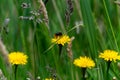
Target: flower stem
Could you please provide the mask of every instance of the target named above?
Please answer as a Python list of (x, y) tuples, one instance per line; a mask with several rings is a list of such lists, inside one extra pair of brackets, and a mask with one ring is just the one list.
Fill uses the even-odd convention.
[(109, 72), (111, 61), (108, 61), (107, 64), (107, 68), (106, 72), (107, 74), (106, 75), (106, 79), (110, 78), (109, 77), (109, 74), (108, 76)]
[(62, 49), (63, 46), (60, 44), (58, 44), (59, 48), (59, 57), (61, 55)]
[(17, 80), (16, 77), (17, 73), (17, 69), (18, 65), (15, 65), (14, 73), (15, 77), (14, 75), (15, 79), (16, 80)]
[(107, 64), (107, 70), (106, 73), (107, 71), (107, 75), (110, 67), (111, 61), (108, 61)]
[(86, 68), (82, 68), (82, 80), (86, 80), (85, 76), (86, 70)]

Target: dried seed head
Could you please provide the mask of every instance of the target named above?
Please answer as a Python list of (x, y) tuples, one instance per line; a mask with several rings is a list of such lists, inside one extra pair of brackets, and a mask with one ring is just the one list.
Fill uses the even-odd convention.
[(79, 34), (80, 33), (80, 29), (81, 27), (79, 26), (83, 26), (83, 22), (81, 21), (76, 21), (75, 23), (76, 29), (76, 33)]
[(66, 10), (65, 17), (65, 18), (67, 25), (69, 24), (70, 20), (70, 14), (68, 10)]
[(33, 16), (28, 17), (26, 16), (20, 16), (19, 19), (24, 20), (34, 20), (36, 18)]
[(1, 68), (0, 70), (0, 80), (7, 80), (7, 79), (2, 72)]
[(29, 4), (27, 3), (22, 3), (21, 6), (23, 8), (29, 8), (31, 6), (29, 2)]
[(52, 68), (48, 65), (49, 66), (46, 66), (47, 71), (49, 72), (52, 78), (56, 80), (57, 77), (56, 70)]
[(27, 80), (35, 80), (31, 72), (27, 72), (28, 77)]
[(10, 18), (6, 18), (4, 21), (3, 25), (0, 29), (1, 32), (2, 30), (7, 34), (9, 32), (8, 25), (10, 21)]
[(119, 5), (120, 7), (120, 1), (114, 1), (114, 3)]
[(40, 10), (43, 14), (44, 18), (45, 21), (44, 21), (49, 31), (49, 27), (48, 24), (49, 26), (49, 21), (47, 11), (45, 6), (42, 0), (38, 0), (38, 1), (40, 4)]
[(73, 12), (73, 4), (71, 0), (67, 0), (68, 7), (70, 14)]
[(30, 11), (30, 15), (31, 14), (35, 16), (40, 16), (40, 12), (38, 11)]
[(73, 58), (72, 47), (72, 42), (75, 38), (76, 37), (71, 37), (71, 39), (67, 47), (67, 50), (68, 56), (71, 60), (72, 62)]
[(66, 0), (67, 4), (67, 8), (65, 13), (66, 25), (68, 26), (70, 22), (70, 15), (72, 14), (73, 10), (73, 4), (71, 0)]

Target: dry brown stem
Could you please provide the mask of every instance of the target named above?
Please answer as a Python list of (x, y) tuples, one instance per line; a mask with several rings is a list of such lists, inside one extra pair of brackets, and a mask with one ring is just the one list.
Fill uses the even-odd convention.
[(48, 24), (49, 26), (49, 21), (47, 11), (43, 1), (42, 0), (38, 0), (38, 1), (40, 4), (40, 11), (42, 11), (44, 18), (45, 23), (49, 30)]
[(9, 65), (10, 65), (9, 61), (8, 60), (8, 50), (7, 52), (6, 48), (1, 39), (0, 40), (0, 51), (2, 56), (5, 61), (6, 64)]
[(76, 38), (72, 37), (70, 42), (69, 43), (67, 47), (67, 50), (68, 56), (71, 60), (72, 62), (73, 58), (72, 47), (72, 41)]

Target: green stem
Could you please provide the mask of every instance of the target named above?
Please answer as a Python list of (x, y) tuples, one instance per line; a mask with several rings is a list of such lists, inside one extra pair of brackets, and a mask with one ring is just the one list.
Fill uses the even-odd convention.
[(62, 47), (64, 47), (60, 44), (58, 44), (59, 48), (59, 56), (60, 58), (62, 51)]
[(107, 64), (107, 70), (106, 73), (107, 71), (107, 75), (110, 67), (111, 61), (108, 61)]
[(85, 76), (86, 70), (86, 68), (82, 68), (82, 80), (86, 80)]
[(18, 65), (15, 64), (14, 74), (15, 76), (14, 75), (15, 79), (16, 80), (18, 79), (16, 77), (17, 73), (17, 69)]
[(109, 72), (111, 61), (108, 61), (107, 64), (106, 76), (106, 79), (110, 78), (109, 77)]

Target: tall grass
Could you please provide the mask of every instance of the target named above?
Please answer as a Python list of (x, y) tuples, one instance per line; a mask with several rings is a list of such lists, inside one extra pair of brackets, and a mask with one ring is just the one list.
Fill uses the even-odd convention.
[[(28, 62), (26, 65), (22, 66), (23, 65), (18, 66), (17, 76), (17, 80), (27, 80), (28, 77), (32, 80), (36, 80), (39, 76), (41, 79), (39, 80), (43, 80), (46, 78), (55, 76), (57, 80), (81, 80), (82, 74), (81, 72), (82, 70), (74, 65), (73, 62), (74, 59), (79, 57), (80, 56), (88, 56), (94, 60), (96, 64), (95, 68), (89, 69), (87, 69), (87, 80), (105, 80), (109, 79), (112, 80), (113, 77), (116, 77), (116, 80), (120, 79), (119, 75), (120, 71), (120, 65), (117, 64), (120, 62), (113, 63), (111, 64), (110, 69), (108, 74), (109, 76), (110, 77), (106, 79), (106, 71), (107, 65), (104, 60), (99, 59), (99, 53), (106, 49), (111, 49), (119, 52), (120, 50), (120, 38), (119, 36), (120, 32), (120, 28), (119, 21), (120, 23), (119, 14), (119, 5), (115, 4), (114, 1), (116, 0), (72, 0), (73, 7), (73, 11), (69, 16), (70, 20), (68, 25), (65, 17), (66, 11), (68, 8), (67, 0), (48, 0), (48, 1), (45, 6), (48, 17), (49, 23), (50, 24), (46, 25), (45, 14), (42, 12), (41, 5), (38, 1), (38, 0), (4, 0), (0, 0), (0, 37), (7, 49), (9, 53), (10, 52), (15, 51), (19, 51), (24, 52), (27, 56), (28, 54)], [(56, 32), (61, 32), (75, 38), (72, 42), (72, 53), (73, 60), (70, 59), (68, 55), (67, 50), (67, 45), (65, 45), (62, 49), (62, 53), (60, 57), (59, 54), (59, 47), (56, 45), (51, 43), (51, 40)], [(0, 69), (2, 70), (3, 74), (7, 79), (8, 80), (14, 80), (12, 76), (13, 76), (13, 65), (10, 71), (12, 72), (8, 72), (7, 66), (2, 55), (2, 51), (1, 53), (0, 58)], [(11, 20), (7, 23), (6, 24), (6, 19), (10, 19)], [(43, 0), (44, 3), (45, 0)]]

